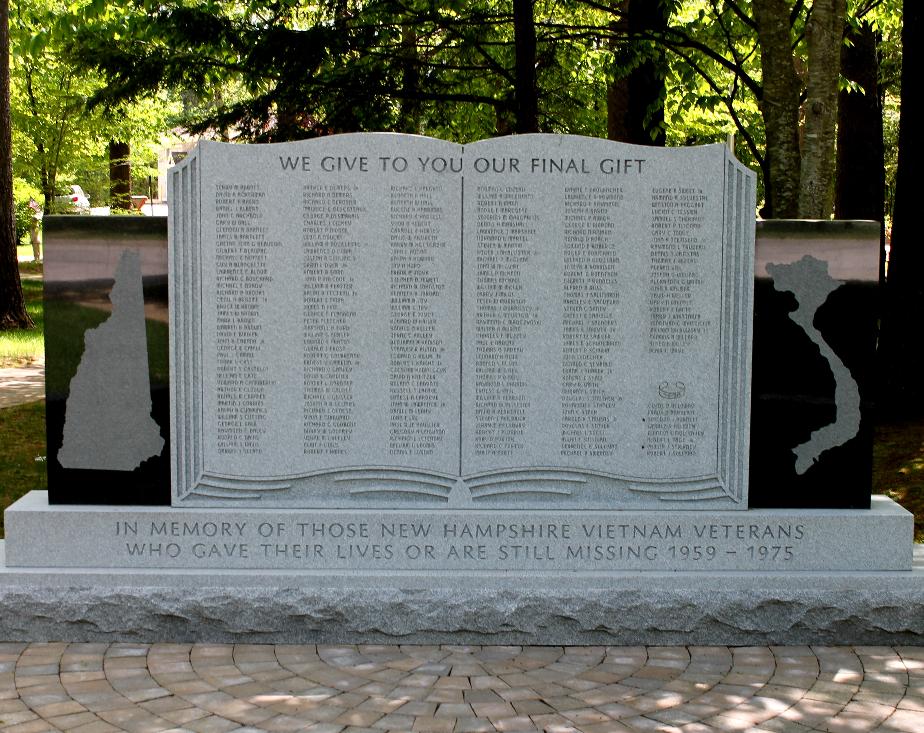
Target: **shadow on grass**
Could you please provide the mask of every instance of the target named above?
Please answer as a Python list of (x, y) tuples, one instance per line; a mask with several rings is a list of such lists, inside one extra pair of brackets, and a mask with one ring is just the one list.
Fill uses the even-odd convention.
[[(39, 401), (0, 410), (0, 504), (4, 509), (29, 491), (47, 489), (45, 425), (45, 401)], [(2, 515), (0, 517), (0, 537), (4, 536)]]
[(873, 492), (887, 495), (915, 515), (915, 541), (924, 543), (924, 419), (886, 424), (877, 426), (874, 437), (873, 476)]

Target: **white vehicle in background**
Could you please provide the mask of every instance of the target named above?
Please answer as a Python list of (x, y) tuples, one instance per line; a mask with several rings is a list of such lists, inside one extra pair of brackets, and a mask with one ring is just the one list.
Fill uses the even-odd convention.
[(55, 203), (59, 213), (67, 213), (72, 212), (90, 214), (90, 201), (81, 186), (77, 185), (70, 185), (65, 193), (55, 196)]

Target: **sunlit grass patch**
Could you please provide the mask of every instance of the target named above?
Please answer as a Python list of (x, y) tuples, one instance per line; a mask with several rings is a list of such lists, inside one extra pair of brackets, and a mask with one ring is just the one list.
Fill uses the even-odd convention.
[(22, 284), (27, 310), (36, 326), (31, 329), (20, 329), (5, 331), (0, 331), (0, 366), (15, 366), (29, 363), (42, 357), (44, 353), (44, 318), (42, 298), (43, 287), (41, 280), (23, 280)]
[[(34, 251), (31, 244), (21, 244), (17, 246), (17, 258), (19, 258), (21, 264), (29, 264), (33, 261), (34, 255)], [(24, 257), (29, 259), (24, 261)]]

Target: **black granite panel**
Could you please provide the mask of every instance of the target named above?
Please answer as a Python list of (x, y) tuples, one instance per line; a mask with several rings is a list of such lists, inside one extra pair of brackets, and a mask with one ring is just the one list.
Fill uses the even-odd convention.
[[(754, 507), (798, 507), (869, 508), (871, 492), (873, 406), (872, 389), (877, 332), (878, 296), (878, 223), (813, 222), (800, 229), (797, 222), (767, 222), (758, 229), (758, 261), (755, 284), (754, 344), (753, 350), (749, 506)], [(807, 470), (798, 473), (793, 448), (808, 441), (812, 433), (836, 421), (835, 381), (831, 365), (802, 327), (789, 316), (799, 306), (792, 292), (776, 288), (764, 264), (782, 259), (793, 263), (807, 255), (827, 264), (828, 273), (842, 283), (828, 295), (815, 313), (813, 326), (851, 375), (860, 395), (860, 421), (857, 433), (839, 445), (823, 451)], [(760, 256), (769, 241), (774, 252)], [(837, 248), (838, 238), (846, 245), (840, 253)]]
[[(170, 505), (169, 386), (167, 284), (167, 220), (162, 217), (128, 217), (47, 216), (44, 221), (45, 251), (45, 311), (47, 468), (50, 504)], [(66, 467), (59, 461), (67, 402), (73, 380), (85, 351), (86, 332), (107, 321), (114, 310), (110, 297), (117, 265), (126, 249), (137, 253), (140, 261), (151, 402), (151, 416), (165, 442), (159, 454), (142, 461), (133, 471)]]

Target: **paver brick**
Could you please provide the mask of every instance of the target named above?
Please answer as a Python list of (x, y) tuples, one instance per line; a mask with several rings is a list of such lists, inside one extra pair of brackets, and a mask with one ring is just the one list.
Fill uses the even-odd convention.
[(685, 733), (746, 730), (750, 733), (794, 733), (875, 730), (879, 733), (918, 733), (924, 730), (924, 649), (917, 647), (651, 647), (586, 647), (314, 645), (128, 644), (55, 644), (0, 644), (0, 726), (4, 731), (77, 730), (86, 733), (181, 730), (201, 733), (302, 730), (320, 733), (418, 732), (471, 733), (530, 730), (552, 733), (619, 733), (650, 730)]

